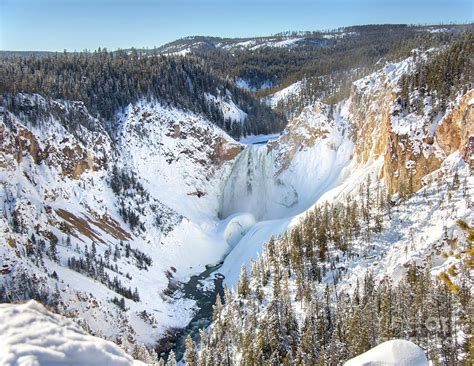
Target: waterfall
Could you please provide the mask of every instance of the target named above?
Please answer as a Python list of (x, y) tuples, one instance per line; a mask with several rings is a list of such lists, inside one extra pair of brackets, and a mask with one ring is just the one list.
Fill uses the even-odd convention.
[(224, 188), (220, 208), (220, 214), (221, 218), (225, 218), (234, 213), (250, 213), (255, 217), (257, 221), (284, 217), (287, 209), (296, 203), (297, 199), (296, 192), (290, 186), (290, 189), (275, 177), (276, 172), (273, 152), (268, 149), (266, 145), (248, 145), (239, 155)]

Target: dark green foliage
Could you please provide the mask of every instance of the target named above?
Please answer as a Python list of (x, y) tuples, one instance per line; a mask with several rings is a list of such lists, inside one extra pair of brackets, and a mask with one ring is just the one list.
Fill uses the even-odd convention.
[[(233, 82), (217, 75), (208, 64), (194, 57), (167, 57), (154, 54), (142, 58), (137, 51), (127, 53), (123, 51), (111, 52), (99, 50), (93, 53), (67, 53), (50, 55), (43, 57), (0, 57), (0, 93), (3, 97), (3, 104), (12, 111), (17, 112), (13, 96), (20, 92), (35, 93), (51, 98), (82, 101), (92, 115), (96, 115), (106, 121), (111, 121), (116, 113), (129, 104), (137, 101), (142, 98), (156, 99), (165, 105), (186, 109), (202, 114), (221, 127), (234, 134), (252, 134), (278, 132), (284, 127), (286, 121), (254, 98), (248, 93), (236, 87)], [(207, 101), (206, 93), (224, 97), (230, 93), (234, 102), (248, 114), (248, 120), (240, 130), (224, 119), (223, 115), (218, 106)], [(110, 132), (114, 132), (114, 123), (107, 126)]]
[[(468, 32), (460, 36), (457, 40), (437, 54), (431, 56), (426, 60), (418, 59), (416, 70), (413, 74), (406, 75), (400, 79), (400, 85), (401, 88), (400, 99), (401, 108), (410, 112), (415, 111), (420, 114), (424, 111), (423, 98), (426, 96), (435, 96), (439, 102), (437, 108), (431, 113), (444, 112), (450, 99), (452, 99), (459, 93), (465, 93), (474, 86), (474, 79), (473, 70), (474, 66), (472, 56), (474, 53), (474, 32)], [(417, 91), (416, 99), (410, 99), (410, 96), (413, 91)]]
[[(287, 233), (277, 239), (269, 239), (259, 260), (251, 262), (250, 278), (245, 281), (247, 289), (244, 293), (241, 289), (245, 275), (241, 275), (238, 290), (233, 297), (227, 295), (225, 307), (217, 303), (213, 326), (208, 335), (201, 340), (201, 364), (216, 365), (224, 361), (209, 356), (220, 352), (223, 343), (234, 352), (225, 356), (230, 359), (229, 365), (237, 362), (235, 355), (239, 355), (239, 365), (267, 364), (337, 365), (385, 341), (392, 339), (409, 339), (427, 351), (428, 358), (435, 364), (444, 365), (469, 364), (469, 341), (472, 331), (469, 315), (473, 299), (469, 286), (469, 270), (456, 270), (457, 285), (452, 288), (444, 282), (432, 277), (432, 268), (428, 261), (421, 265), (407, 263), (405, 276), (395, 284), (391, 278), (375, 279), (369, 270), (349, 286), (341, 287), (339, 281), (348, 257), (361, 256), (378, 261), (371, 250), (369, 238), (383, 230), (387, 223), (384, 217), (390, 218), (391, 200), (383, 188), (369, 179), (360, 188), (357, 198), (348, 197), (344, 203), (319, 205)], [(301, 322), (297, 322), (294, 313), (297, 308), (302, 309)], [(468, 231), (468, 225), (460, 220), (457, 224)]]
[[(58, 311), (60, 296), (57, 288), (53, 290), (45, 283), (43, 279), (36, 275), (32, 275), (21, 269), (17, 273), (14, 281), (6, 282), (0, 286), (0, 303), (14, 303), (32, 299), (49, 306)], [(51, 276), (55, 278), (54, 271)]]
[[(302, 328), (298, 329), (291, 303), (285, 299), (287, 292), (283, 289), (275, 295), (266, 309), (257, 319), (252, 309), (258, 301), (254, 295), (243, 302), (239, 298), (226, 306), (226, 310), (220, 315), (227, 326), (222, 326), (219, 320), (202, 343), (201, 362), (212, 365), (217, 364), (214, 360), (202, 358), (216, 352), (223, 339), (242, 354), (241, 364), (282, 364), (288, 358), (301, 360), (297, 364), (312, 365), (317, 364), (317, 360), (324, 365), (337, 365), (389, 339), (407, 339), (411, 340), (426, 350), (430, 359), (436, 363), (449, 365), (461, 364), (466, 355), (462, 351), (466, 346), (465, 342), (453, 336), (460, 329), (468, 330), (469, 321), (468, 308), (439, 281), (433, 283), (430, 273), (412, 265), (408, 270), (406, 276), (395, 286), (388, 277), (377, 286), (369, 272), (362, 283), (357, 285), (354, 293), (341, 291), (337, 293), (328, 286), (324, 295), (313, 292), (306, 302), (306, 307)], [(247, 343), (246, 339), (254, 339), (253, 344)], [(239, 318), (233, 318), (230, 314), (239, 314)]]
[[(193, 51), (222, 74), (237, 79), (244, 79), (249, 85), (257, 90), (256, 95), (263, 98), (300, 80), (306, 80), (301, 86), (301, 95), (285, 102), (277, 108), (278, 112), (291, 116), (319, 98), (328, 103), (336, 103), (349, 95), (352, 82), (382, 67), (385, 61), (393, 61), (408, 57), (414, 48), (426, 49), (451, 43), (461, 35), (463, 31), (472, 31), (472, 26), (453, 26), (453, 32), (429, 32), (426, 27), (402, 25), (375, 25), (350, 27), (338, 29), (328, 34), (317, 32), (293, 34), (306, 38), (292, 47), (263, 47), (252, 50), (238, 50), (230, 52), (215, 48), (211, 45), (220, 42), (226, 42), (226, 38), (217, 40), (201, 37), (190, 39), (190, 44), (200, 41), (205, 45)], [(270, 84), (271, 88), (259, 90), (257, 89), (266, 84)], [(279, 34), (281, 38), (292, 34)]]
[[(93, 242), (90, 252), (86, 245), (83, 256), (69, 258), (67, 263), (69, 268), (96, 280), (102, 283), (117, 293), (136, 302), (140, 300), (138, 289), (132, 290), (129, 286), (128, 289), (116, 275), (111, 279), (105, 268), (120, 275), (124, 274), (118, 270), (118, 265), (110, 263), (107, 255), (105, 261), (101, 255), (97, 255), (95, 243)], [(125, 246), (126, 253), (129, 253), (128, 257), (132, 256), (136, 263), (137, 268), (146, 270), (150, 266), (152, 262), (151, 258), (144, 253), (136, 249), (131, 248), (128, 242)], [(116, 245), (114, 256), (115, 261), (120, 257), (120, 251)], [(132, 279), (128, 272), (125, 276), (128, 279)], [(110, 253), (107, 249), (105, 253)]]
[(115, 304), (123, 311), (127, 310), (126, 309), (125, 305), (125, 301), (123, 297), (120, 298), (120, 299), (115, 296), (115, 297), (111, 299), (111, 302)]

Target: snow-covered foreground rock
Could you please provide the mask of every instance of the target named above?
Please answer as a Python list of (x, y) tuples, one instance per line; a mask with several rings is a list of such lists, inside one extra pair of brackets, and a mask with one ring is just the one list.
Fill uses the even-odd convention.
[(429, 366), (424, 351), (419, 347), (411, 342), (403, 340), (391, 340), (381, 344), (362, 354), (348, 361), (343, 365), (348, 366), (378, 366), (382, 365), (389, 366)]
[(134, 360), (115, 344), (109, 341), (87, 334), (72, 321), (49, 311), (42, 305), (33, 300), (21, 305), (5, 304), (0, 304), (0, 364), (4, 366), (50, 366), (54, 365), (125, 366), (137, 366), (146, 364), (139, 361)]

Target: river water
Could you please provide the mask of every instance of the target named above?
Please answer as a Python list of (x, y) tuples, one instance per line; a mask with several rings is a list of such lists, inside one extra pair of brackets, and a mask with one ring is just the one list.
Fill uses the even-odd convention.
[[(178, 361), (182, 358), (185, 350), (185, 340), (189, 334), (196, 343), (199, 339), (199, 330), (207, 327), (212, 323), (213, 306), (215, 303), (217, 295), (221, 296), (221, 300), (224, 301), (224, 295), (223, 284), (224, 276), (215, 272), (222, 266), (222, 262), (214, 266), (206, 266), (206, 270), (198, 275), (192, 276), (188, 282), (181, 284), (181, 292), (183, 297), (196, 301), (196, 306), (197, 310), (190, 322), (185, 328), (179, 330), (176, 334), (176, 341), (173, 350)], [(213, 281), (213, 287), (206, 285), (208, 281)], [(164, 356), (168, 358), (168, 352)]]

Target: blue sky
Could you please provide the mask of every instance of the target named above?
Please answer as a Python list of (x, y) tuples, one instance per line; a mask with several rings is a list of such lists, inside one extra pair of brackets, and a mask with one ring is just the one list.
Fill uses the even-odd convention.
[(427, 23), (472, 22), (474, 17), (474, 0), (300, 0), (117, 0), (0, 0), (0, 50), (46, 50), (51, 51), (95, 49), (105, 46), (109, 49), (158, 46), (181, 37), (192, 35), (208, 35), (228, 37), (267, 35), (287, 30), (321, 30), (356, 24), (393, 23), (408, 23), (423, 24)]

